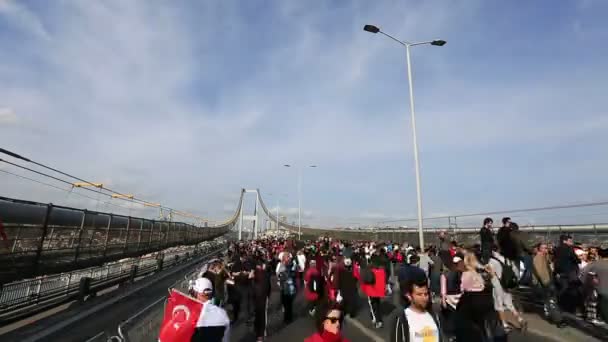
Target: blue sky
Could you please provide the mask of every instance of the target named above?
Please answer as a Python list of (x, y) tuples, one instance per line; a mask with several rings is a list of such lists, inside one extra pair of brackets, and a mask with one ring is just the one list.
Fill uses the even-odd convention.
[[(373, 23), (395, 36), (412, 41), (442, 38), (449, 42), (444, 47), (418, 46), (412, 52), (425, 216), (592, 201), (606, 200), (608, 160), (608, 117), (605, 104), (608, 74), (608, 26), (603, 18), (608, 9), (606, 1), (364, 1), (57, 1), (51, 6), (45, 2), (0, 0), (0, 145), (78, 175), (157, 202), (217, 218), (227, 217), (234, 208), (240, 188), (259, 188), (271, 207), (276, 204), (267, 194), (288, 194), (281, 205), (292, 215), (297, 205), (296, 171), (282, 167), (283, 163), (320, 166), (303, 172), (303, 202), (306, 223), (325, 225), (370, 222), (416, 216), (415, 187), (404, 50), (394, 41), (362, 31), (363, 24)], [(91, 207), (94, 203), (0, 173), (0, 187), (3, 195)], [(5, 171), (20, 172), (0, 164)]]

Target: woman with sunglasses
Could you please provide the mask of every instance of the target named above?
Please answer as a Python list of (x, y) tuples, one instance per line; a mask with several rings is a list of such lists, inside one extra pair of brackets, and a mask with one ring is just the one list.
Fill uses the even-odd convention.
[(349, 342), (349, 340), (343, 337), (341, 333), (341, 328), (343, 320), (343, 311), (337, 303), (323, 304), (316, 312), (316, 324), (317, 332), (305, 340), (305, 342)]

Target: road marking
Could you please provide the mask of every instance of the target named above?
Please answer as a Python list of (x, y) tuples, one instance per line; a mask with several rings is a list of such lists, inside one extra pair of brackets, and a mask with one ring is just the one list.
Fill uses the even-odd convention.
[(103, 331), (99, 333), (92, 337), (86, 341), (84, 342), (88, 342), (93, 341), (99, 337), (103, 336), (106, 333)]
[(373, 341), (376, 342), (384, 342), (384, 339), (377, 334), (371, 329), (365, 326), (360, 322), (348, 316), (345, 317), (345, 318), (347, 322), (354, 325), (357, 328), (365, 335)]

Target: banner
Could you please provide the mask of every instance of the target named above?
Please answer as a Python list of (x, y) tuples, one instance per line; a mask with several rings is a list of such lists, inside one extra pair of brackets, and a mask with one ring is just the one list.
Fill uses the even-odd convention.
[(172, 288), (165, 308), (164, 317), (161, 326), (159, 337), (159, 342), (189, 342), (195, 330), (198, 319), (202, 310), (203, 304), (197, 300)]

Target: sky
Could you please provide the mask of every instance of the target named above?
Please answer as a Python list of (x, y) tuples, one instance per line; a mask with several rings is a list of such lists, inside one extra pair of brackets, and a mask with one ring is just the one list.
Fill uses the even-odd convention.
[[(266, 203), (296, 219), (298, 203), (298, 172), (301, 168), (303, 223), (321, 226), (354, 225), (416, 216), (416, 193), (411, 124), (404, 48), (389, 38), (362, 31), (364, 24), (375, 24), (389, 34), (409, 42), (443, 39), (449, 43), (442, 47), (424, 45), (411, 48), (424, 217), (606, 200), (608, 153), (606, 94), (608, 87), (607, 0), (536, 1), (295, 1), (142, 1), (0, 1), (0, 146), (61, 170), (147, 200), (219, 220), (227, 218), (235, 211), (241, 188), (259, 189)], [(63, 191), (0, 172), (0, 195), (110, 211), (94, 199), (78, 196), (85, 190)], [(67, 188), (66, 186), (1, 163), (0, 169)], [(248, 196), (246, 207), (251, 210), (253, 198)]]

